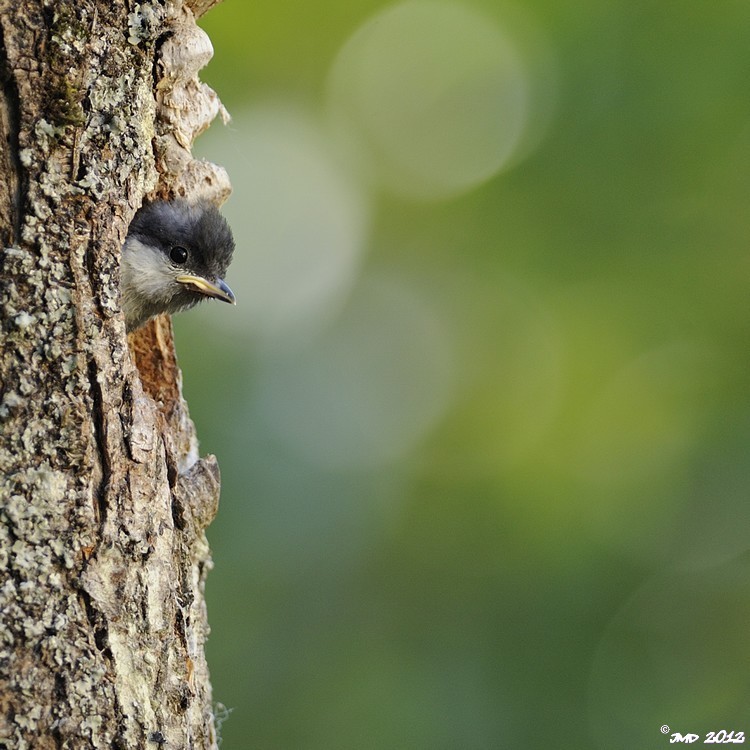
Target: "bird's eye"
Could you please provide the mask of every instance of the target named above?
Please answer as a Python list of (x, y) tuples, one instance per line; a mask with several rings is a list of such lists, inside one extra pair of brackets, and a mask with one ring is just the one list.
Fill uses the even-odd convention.
[(179, 246), (173, 246), (170, 251), (170, 258), (173, 263), (180, 265), (184, 264), (188, 258), (188, 252), (185, 247)]

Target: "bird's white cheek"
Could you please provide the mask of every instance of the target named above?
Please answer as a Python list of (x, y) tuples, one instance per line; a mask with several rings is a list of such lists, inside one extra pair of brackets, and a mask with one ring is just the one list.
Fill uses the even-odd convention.
[(161, 250), (145, 244), (136, 239), (132, 238), (127, 240), (123, 249), (122, 268), (122, 287), (124, 294), (133, 295), (146, 298), (153, 301), (160, 300), (169, 301), (180, 288), (174, 278), (174, 273)]

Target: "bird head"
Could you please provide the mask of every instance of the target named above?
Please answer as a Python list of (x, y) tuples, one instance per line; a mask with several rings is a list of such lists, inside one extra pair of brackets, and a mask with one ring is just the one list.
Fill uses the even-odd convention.
[(156, 315), (163, 313), (171, 314), (190, 308), (202, 300), (212, 298), (235, 304), (235, 297), (223, 278), (230, 263), (234, 249), (234, 240), (227, 222), (213, 205), (206, 202), (192, 203), (179, 199), (170, 201), (156, 201), (143, 206), (133, 217), (123, 249), (121, 276), (121, 301), (128, 331), (134, 330)]

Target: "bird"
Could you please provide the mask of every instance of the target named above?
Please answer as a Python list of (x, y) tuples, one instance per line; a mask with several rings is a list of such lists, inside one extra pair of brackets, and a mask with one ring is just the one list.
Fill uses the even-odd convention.
[(235, 305), (235, 295), (223, 279), (233, 256), (235, 244), (232, 232), (226, 220), (214, 205), (205, 201), (190, 201), (180, 198), (169, 200), (156, 200), (142, 206), (132, 218), (122, 249), (120, 293), (127, 333), (134, 331), (159, 314), (173, 314), (190, 308), (210, 297)]

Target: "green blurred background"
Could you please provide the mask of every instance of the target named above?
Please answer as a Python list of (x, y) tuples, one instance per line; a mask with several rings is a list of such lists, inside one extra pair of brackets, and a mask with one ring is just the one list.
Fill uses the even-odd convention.
[(208, 646), (215, 699), (231, 711), (222, 726), (223, 748), (267, 750), (557, 748), (657, 748), (669, 745), (669, 732), (750, 731), (749, 383), (750, 7), (746, 2), (545, 1), (513, 6), (490, 0), (251, 2), (228, 0), (201, 19), (217, 53), (202, 77), (218, 91), (234, 120), (201, 136), (195, 152), (227, 167), (235, 189), (226, 209), (239, 247), (228, 279), (239, 301), (236, 309), (212, 304), (176, 319), (178, 352), (202, 450), (219, 456), (223, 482), (220, 512), (209, 531), (216, 566), (207, 583), (212, 633)]

